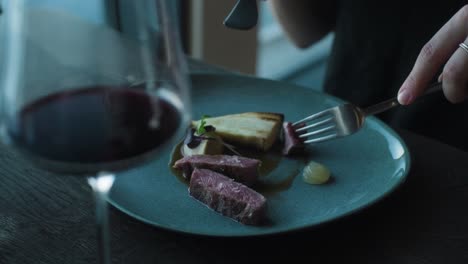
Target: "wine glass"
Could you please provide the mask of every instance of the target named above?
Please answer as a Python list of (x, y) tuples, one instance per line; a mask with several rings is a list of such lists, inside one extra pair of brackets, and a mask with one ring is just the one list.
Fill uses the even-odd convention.
[[(113, 183), (115, 173), (158, 158), (157, 154), (171, 147), (174, 142), (182, 137), (190, 121), (190, 88), (185, 58), (181, 50), (173, 0), (149, 0), (125, 1), (125, 21), (118, 19), (111, 23), (91, 23), (64, 11), (36, 3), (30, 5), (24, 0), (6, 0), (0, 24), (2, 33), (0, 43), (0, 134), (3, 142), (28, 159), (32, 164), (59, 175), (87, 176), (95, 195), (100, 258), (101, 263), (110, 263), (109, 236), (106, 205), (106, 197)], [(111, 14), (117, 10), (105, 7), (104, 13)]]

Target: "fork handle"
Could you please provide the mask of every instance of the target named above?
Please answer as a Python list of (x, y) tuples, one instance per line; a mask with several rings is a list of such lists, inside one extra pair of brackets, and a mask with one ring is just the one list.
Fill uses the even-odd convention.
[[(371, 106), (364, 109), (365, 116), (370, 115), (374, 115), (390, 109), (392, 108), (400, 105), (397, 99), (397, 97), (390, 99)], [(424, 96), (442, 90), (442, 82), (438, 82), (433, 84), (425, 91)]]

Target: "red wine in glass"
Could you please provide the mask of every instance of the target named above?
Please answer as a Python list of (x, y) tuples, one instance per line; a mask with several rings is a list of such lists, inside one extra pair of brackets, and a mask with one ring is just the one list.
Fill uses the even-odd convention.
[(73, 174), (96, 173), (103, 169), (108, 170), (122, 169), (123, 166), (133, 166), (151, 157), (151, 153), (155, 151), (175, 134), (179, 128), (181, 121), (180, 112), (168, 98), (152, 96), (141, 87), (127, 88), (95, 86), (54, 93), (28, 104), (22, 108), (14, 125), (10, 126), (9, 134), (15, 145), (33, 160), (39, 163), (48, 170)]

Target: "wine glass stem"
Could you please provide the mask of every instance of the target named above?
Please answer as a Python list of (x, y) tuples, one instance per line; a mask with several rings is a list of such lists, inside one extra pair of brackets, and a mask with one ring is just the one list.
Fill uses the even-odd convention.
[(93, 190), (95, 198), (96, 210), (96, 221), (98, 244), (99, 263), (104, 264), (111, 264), (110, 249), (110, 236), (107, 197), (108, 194), (112, 186), (114, 179), (114, 174), (108, 173), (101, 173), (96, 176), (88, 179), (88, 181)]

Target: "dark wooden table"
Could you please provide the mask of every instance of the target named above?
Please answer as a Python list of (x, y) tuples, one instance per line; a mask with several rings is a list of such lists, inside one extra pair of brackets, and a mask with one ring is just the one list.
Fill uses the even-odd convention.
[[(111, 208), (112, 248), (113, 263), (211, 263), (298, 262), (299, 257), (310, 263), (453, 263), (468, 264), (468, 153), (406, 131), (397, 130), (408, 146), (412, 155), (412, 165), (407, 181), (396, 191), (378, 203), (353, 215), (320, 226), (294, 233), (253, 238), (215, 238), (185, 235), (156, 228), (137, 221), (115, 209)], [(0, 263), (40, 264), (87, 263), (97, 263), (93, 196), (84, 178), (60, 177), (31, 167), (21, 158), (0, 146)], [(195, 71), (207, 72), (213, 68), (192, 62)]]

